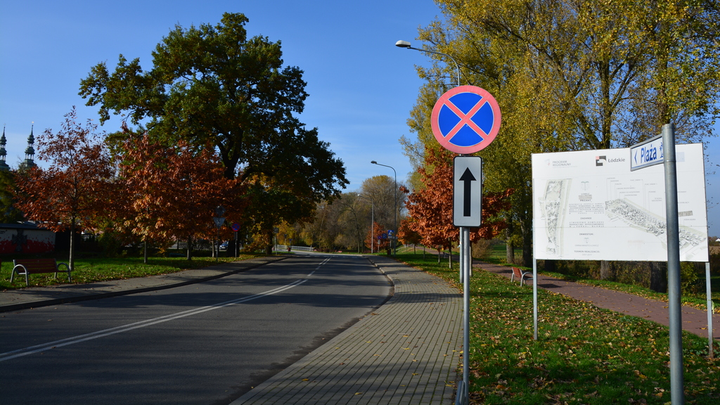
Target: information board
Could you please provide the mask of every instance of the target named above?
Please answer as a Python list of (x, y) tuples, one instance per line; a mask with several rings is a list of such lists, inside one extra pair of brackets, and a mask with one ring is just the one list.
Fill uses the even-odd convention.
[[(664, 168), (662, 164), (631, 172), (630, 148), (616, 149), (538, 154), (532, 154), (533, 190), (534, 257), (538, 259), (575, 260), (660, 261), (667, 261), (667, 237), (665, 229), (665, 197)], [(680, 250), (680, 261), (708, 262), (707, 222), (703, 152), (702, 144), (676, 145)]]

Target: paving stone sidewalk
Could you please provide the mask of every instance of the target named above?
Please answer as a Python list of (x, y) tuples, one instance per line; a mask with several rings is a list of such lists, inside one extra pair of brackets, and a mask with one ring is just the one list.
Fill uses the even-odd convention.
[(394, 294), (384, 305), (321, 347), (235, 401), (232, 405), (272, 404), (452, 404), (462, 344), (462, 294), (442, 280), (384, 257), (371, 257), (372, 261), (392, 279), (395, 287)]

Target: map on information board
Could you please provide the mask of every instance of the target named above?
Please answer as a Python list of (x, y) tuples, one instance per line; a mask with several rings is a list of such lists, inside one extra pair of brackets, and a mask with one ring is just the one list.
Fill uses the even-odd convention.
[[(635, 171), (630, 171), (630, 149), (615, 149), (538, 154), (532, 154), (533, 194), (534, 255), (536, 259), (567, 260), (667, 261), (667, 237), (665, 229), (665, 200), (664, 165), (658, 165)], [(680, 253), (680, 261), (708, 262), (707, 222), (704, 165), (702, 144), (676, 145), (676, 159)]]

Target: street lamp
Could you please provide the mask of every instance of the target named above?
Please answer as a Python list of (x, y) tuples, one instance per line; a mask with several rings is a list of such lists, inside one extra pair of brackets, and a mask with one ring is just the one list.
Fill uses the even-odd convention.
[(398, 40), (395, 44), (397, 47), (415, 50), (422, 52), (430, 53), (440, 55), (446, 56), (453, 61), (456, 67), (457, 77), (457, 86), (460, 86), (460, 72), (459, 65), (455, 59), (451, 55), (435, 51), (417, 48), (411, 46), (410, 42), (402, 40)]
[(375, 161), (371, 161), (371, 164), (387, 167), (392, 169), (394, 173), (394, 215), (395, 231), (394, 239), (392, 239), (393, 248), (395, 256), (397, 252), (396, 249), (396, 243), (398, 231), (397, 214), (397, 178), (395, 169), (391, 166), (378, 163)]

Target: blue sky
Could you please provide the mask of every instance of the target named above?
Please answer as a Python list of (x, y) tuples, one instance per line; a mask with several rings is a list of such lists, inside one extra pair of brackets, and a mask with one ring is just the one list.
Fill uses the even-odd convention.
[[(428, 66), (431, 59), (423, 53), (396, 48), (393, 43), (401, 39), (410, 41), (419, 48), (422, 44), (416, 41), (419, 27), (425, 27), (441, 14), (432, 0), (368, 0), (361, 2), (316, 0), (212, 1), (161, 0), (112, 2), (96, 1), (20, 1), (0, 0), (0, 120), (6, 131), (8, 164), (15, 168), (23, 157), (32, 122), (37, 135), (47, 128), (58, 129), (66, 113), (75, 105), (81, 119), (97, 119), (97, 108), (84, 107), (85, 101), (78, 95), (79, 83), (96, 63), (104, 62), (113, 70), (121, 53), (129, 60), (139, 56), (142, 67), (151, 68), (151, 51), (176, 24), (186, 27), (205, 23), (218, 24), (223, 12), (243, 12), (250, 20), (246, 27), (250, 36), (262, 35), (282, 42), (284, 62), (303, 70), (309, 96), (305, 111), (300, 118), (308, 127), (317, 127), (321, 137), (345, 163), (350, 184), (347, 191), (357, 190), (365, 179), (377, 175), (394, 175), (390, 169), (370, 164), (372, 160), (395, 167), (399, 181), (404, 181), (412, 168), (398, 141), (402, 135), (412, 136), (406, 123), (422, 82), (416, 75), (415, 65)], [(710, 235), (720, 236), (720, 172), (708, 177)], [(711, 157), (720, 155), (720, 139), (712, 138), (706, 153)], [(115, 118), (106, 123), (102, 129), (111, 133), (119, 128), (119, 120)]]

